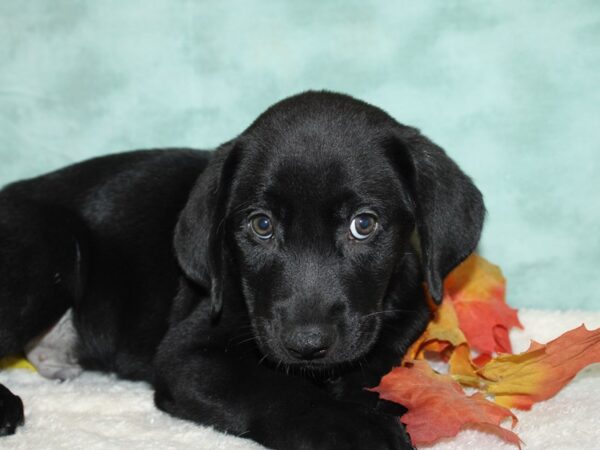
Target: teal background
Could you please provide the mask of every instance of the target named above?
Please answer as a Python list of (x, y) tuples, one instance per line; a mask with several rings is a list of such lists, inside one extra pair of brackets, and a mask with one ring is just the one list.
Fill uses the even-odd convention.
[(1, 0), (0, 5), (0, 184), (31, 176), (89, 157), (132, 148), (184, 145), (210, 148), (238, 134), (266, 107), (280, 98), (313, 87), (346, 92), (384, 108), (402, 122), (416, 126), (446, 149), (473, 178), (484, 193), (489, 213), (480, 251), (503, 268), (509, 282), (509, 303), (521, 307), (600, 309), (600, 2), (596, 1), (255, 1), (33, 1)]

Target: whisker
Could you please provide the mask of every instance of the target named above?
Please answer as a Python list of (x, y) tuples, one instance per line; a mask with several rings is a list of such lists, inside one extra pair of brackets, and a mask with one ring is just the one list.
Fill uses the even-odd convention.
[(265, 361), (265, 360), (268, 356), (268, 354), (266, 354), (259, 360), (257, 365), (261, 365), (262, 362)]
[(236, 339), (242, 338), (247, 336), (254, 335), (254, 332), (251, 330), (247, 330), (238, 334), (231, 337), (230, 336), (229, 342), (233, 341)]
[(414, 310), (398, 309), (391, 309), (393, 310), (389, 310), (379, 311), (367, 314), (360, 317), (359, 320), (363, 320), (367, 318), (375, 316), (384, 314), (401, 313), (416, 313), (418, 312)]
[(257, 336), (253, 336), (236, 343), (236, 345), (241, 345), (245, 343), (253, 341), (257, 341)]

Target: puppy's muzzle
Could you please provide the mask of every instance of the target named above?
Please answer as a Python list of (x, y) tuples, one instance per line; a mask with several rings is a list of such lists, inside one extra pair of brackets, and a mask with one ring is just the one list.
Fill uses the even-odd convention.
[(282, 341), (287, 351), (293, 358), (303, 360), (310, 360), (319, 359), (325, 357), (335, 342), (337, 337), (337, 333), (333, 327), (328, 325), (303, 325), (301, 326), (295, 326), (282, 332)]

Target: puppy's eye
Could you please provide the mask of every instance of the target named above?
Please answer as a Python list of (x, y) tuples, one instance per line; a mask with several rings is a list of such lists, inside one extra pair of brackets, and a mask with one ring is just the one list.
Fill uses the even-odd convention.
[(369, 237), (376, 230), (377, 226), (377, 219), (374, 215), (365, 213), (355, 216), (352, 221), (350, 227), (350, 234), (352, 238), (359, 240), (363, 240)]
[(270, 239), (273, 235), (273, 225), (271, 220), (268, 216), (263, 214), (260, 214), (255, 216), (250, 219), (250, 226), (255, 234), (261, 239), (266, 240)]

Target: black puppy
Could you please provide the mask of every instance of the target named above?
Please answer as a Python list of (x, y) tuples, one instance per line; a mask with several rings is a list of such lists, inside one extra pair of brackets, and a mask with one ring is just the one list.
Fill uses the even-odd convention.
[[(141, 151), (93, 159), (31, 180), (11, 184), (0, 192), (0, 356), (36, 347), (36, 339), (59, 321), (74, 332), (69, 341), (82, 368), (116, 372), (121, 377), (152, 382), (158, 407), (172, 414), (277, 448), (411, 448), (409, 440), (389, 406), (363, 388), (375, 386), (425, 328), (430, 315), (423, 294), (424, 281), (435, 301), (442, 301), (444, 276), (473, 251), (479, 239), (484, 213), (481, 195), (470, 180), (442, 150), (414, 129), (401, 125), (380, 109), (341, 94), (309, 92), (281, 101), (262, 114), (243, 134), (212, 152), (181, 149)], [(12, 433), (22, 417), (22, 403), (6, 389), (0, 389), (0, 433)]]

